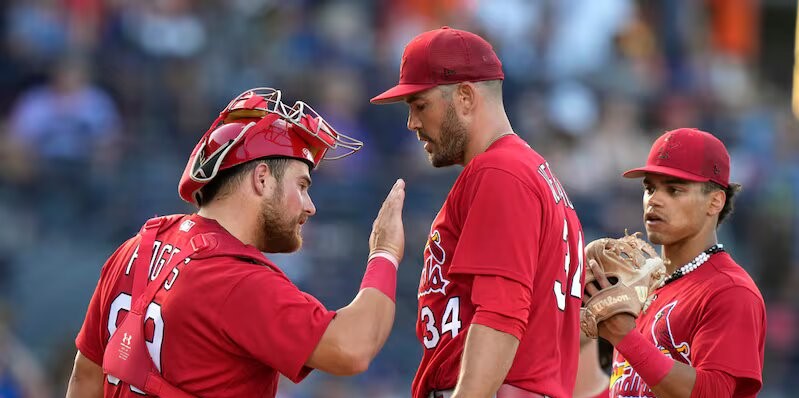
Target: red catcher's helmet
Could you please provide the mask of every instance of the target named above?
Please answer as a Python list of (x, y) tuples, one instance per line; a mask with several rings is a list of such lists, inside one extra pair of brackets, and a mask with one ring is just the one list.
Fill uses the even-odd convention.
[[(184, 200), (198, 207), (200, 190), (216, 176), (218, 172), (255, 159), (270, 157), (286, 157), (305, 161), (313, 170), (324, 159), (330, 160), (339, 159), (352, 154), (363, 146), (362, 142), (339, 133), (306, 103), (297, 100), (292, 107), (282, 103), (280, 90), (269, 88), (255, 88), (242, 93), (231, 101), (196, 145), (186, 166), (179, 184), (179, 195)], [(327, 154), (330, 149), (337, 150), (335, 155)]]

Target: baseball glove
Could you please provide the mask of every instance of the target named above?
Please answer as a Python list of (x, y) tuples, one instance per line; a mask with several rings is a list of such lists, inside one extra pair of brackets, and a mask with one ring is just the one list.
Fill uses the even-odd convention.
[[(590, 243), (585, 247), (586, 260), (604, 271), (606, 277), (612, 285), (601, 290), (585, 301), (581, 313), (581, 328), (588, 337), (598, 338), (597, 324), (619, 313), (627, 313), (637, 318), (640, 313), (648, 307), (650, 294), (662, 283), (666, 276), (664, 261), (658, 256), (654, 248), (640, 238), (640, 232), (617, 239), (603, 238)], [(585, 284), (593, 283), (596, 279), (590, 267), (586, 271)]]

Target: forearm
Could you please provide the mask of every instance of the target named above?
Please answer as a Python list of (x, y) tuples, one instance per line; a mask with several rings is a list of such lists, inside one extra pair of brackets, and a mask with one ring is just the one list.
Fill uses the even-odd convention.
[(676, 362), (674, 366), (667, 376), (658, 384), (651, 388), (656, 397), (661, 398), (681, 398), (685, 397), (706, 398), (725, 398), (733, 396), (735, 392), (736, 380), (733, 376), (721, 371), (696, 369), (684, 363)]
[(673, 359), (660, 352), (651, 341), (647, 340), (634, 328), (635, 324), (631, 316), (616, 316), (600, 324), (600, 332), (625, 358), (658, 398), (673, 398), (706, 397), (710, 398), (731, 396), (735, 388), (735, 378), (723, 372), (697, 369), (691, 366)]
[(386, 259), (377, 258), (370, 260), (359, 292), (349, 305), (337, 311), (336, 315), (328, 326), (316, 348), (306, 363), (307, 366), (337, 375), (353, 375), (365, 371), (385, 342), (392, 328), (395, 312), (396, 266)]
[(66, 398), (103, 398), (103, 382), (104, 374), (101, 367), (85, 357), (78, 351), (72, 373), (69, 381)]
[(395, 302), (375, 288), (367, 288), (360, 291), (354, 300), (347, 306), (337, 311), (337, 315), (333, 322), (340, 323), (342, 327), (340, 331), (344, 342), (347, 346), (348, 351), (357, 353), (357, 357), (370, 361), (376, 356), (388, 337), (392, 328), (395, 314)]
[(634, 329), (634, 322), (631, 318), (616, 316), (601, 326), (604, 331), (604, 336), (627, 361), (658, 398), (665, 398), (690, 397), (696, 376), (695, 370), (691, 367), (676, 361), (662, 353), (653, 343), (641, 335), (641, 333)]
[(696, 370), (689, 365), (672, 360), (674, 363), (668, 374), (657, 384), (650, 387), (657, 398), (689, 398), (692, 394), (696, 379)]
[(625, 358), (658, 398), (690, 398), (696, 379), (696, 370), (689, 365), (676, 361), (662, 353), (651, 342), (647, 340), (636, 330), (631, 330), (621, 338), (614, 337), (612, 342), (616, 348)]
[(505, 379), (514, 359), (520, 341), (512, 335), (478, 324), (472, 324), (469, 329), (465, 345), (460, 373), (453, 397), (458, 398), (476, 397), (483, 398), (492, 398)]
[(347, 333), (350, 337), (358, 334), (358, 338), (350, 339), (355, 345), (352, 349), (356, 350), (360, 348), (366, 351), (360, 354), (370, 362), (382, 347), (390, 332), (393, 325), (395, 310), (397, 273), (398, 269), (398, 261), (395, 256), (387, 253), (379, 252), (371, 255), (360, 287), (360, 291), (350, 305), (341, 310), (348, 312), (352, 311), (352, 320), (348, 327), (352, 333)]

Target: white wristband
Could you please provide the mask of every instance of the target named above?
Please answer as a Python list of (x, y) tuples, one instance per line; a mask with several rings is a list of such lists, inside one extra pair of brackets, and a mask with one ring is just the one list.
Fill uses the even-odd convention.
[(398, 269), (398, 260), (393, 254), (383, 251), (378, 251), (371, 254), (368, 259), (367, 262), (371, 261), (373, 258), (377, 257), (381, 257), (386, 259), (392, 263), (394, 265), (395, 269)]

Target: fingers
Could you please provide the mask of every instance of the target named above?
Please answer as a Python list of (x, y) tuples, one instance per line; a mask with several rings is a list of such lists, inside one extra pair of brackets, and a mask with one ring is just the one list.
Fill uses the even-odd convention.
[(378, 219), (382, 216), (387, 213), (391, 213), (398, 211), (401, 213), (404, 202), (405, 193), (404, 189), (405, 183), (403, 179), (398, 179), (395, 183), (384, 201), (378, 214)]
[(601, 289), (603, 289), (611, 286), (611, 285), (602, 269), (596, 261), (592, 259), (589, 259), (589, 266)]
[(595, 295), (599, 292), (599, 289), (592, 283), (587, 283), (585, 287), (585, 291), (587, 294), (587, 298), (593, 297)]
[(583, 293), (583, 302), (585, 302), (595, 295), (599, 290), (594, 283), (594, 279), (590, 263), (590, 259), (586, 257), (587, 263), (584, 268), (585, 280), (584, 288)]
[(391, 199), (391, 205), (401, 212), (403, 207), (405, 195), (405, 183), (403, 179), (398, 179), (395, 183), (391, 190), (387, 199)]
[(398, 179), (386, 197), (374, 221), (372, 233), (369, 240), (371, 253), (382, 251), (392, 254), (401, 262), (404, 250), (404, 231), (402, 219), (402, 211), (404, 203), (405, 193), (405, 183), (403, 179)]

